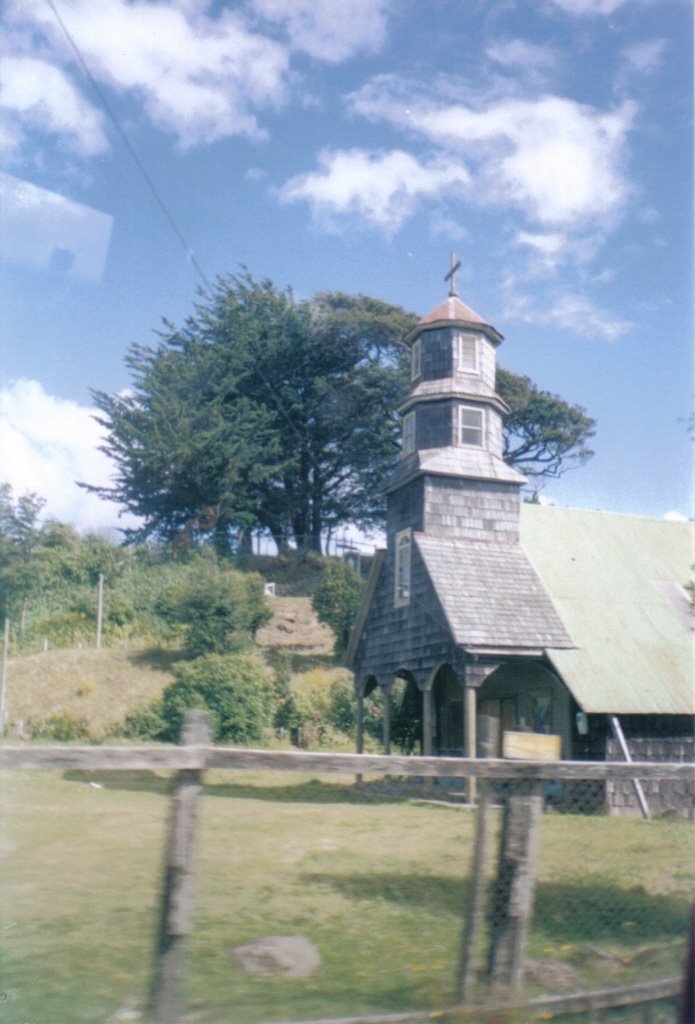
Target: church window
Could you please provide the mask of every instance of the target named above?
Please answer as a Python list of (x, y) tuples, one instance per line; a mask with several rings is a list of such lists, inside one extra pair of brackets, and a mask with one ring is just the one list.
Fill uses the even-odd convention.
[(395, 535), (395, 586), (394, 603), (397, 608), (409, 604), (411, 588), (411, 559), (412, 537), (411, 529), (407, 529)]
[(403, 454), (407, 455), (415, 450), (415, 412), (411, 412), (404, 417), (403, 422), (403, 431), (402, 442)]
[(422, 340), (418, 338), (413, 344), (411, 350), (411, 379), (415, 379), (421, 375)]
[(484, 443), (484, 414), (482, 409), (464, 406), (459, 407), (459, 444), (478, 447), (483, 447)]
[(478, 372), (478, 336), (474, 334), (461, 332), (456, 335), (456, 366), (459, 371), (468, 372)]

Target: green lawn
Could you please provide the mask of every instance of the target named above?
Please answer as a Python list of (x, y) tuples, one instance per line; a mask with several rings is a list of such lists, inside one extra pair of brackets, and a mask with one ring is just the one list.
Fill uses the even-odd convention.
[[(228, 773), (208, 773), (198, 844), (195, 930), (188, 947), (187, 1000), (190, 1022), (236, 1024), (427, 1007), (434, 1010), (451, 1004), (475, 817), (465, 809), (415, 801), (360, 798), (349, 784), (288, 775)], [(2, 862), (0, 1023), (10, 1024), (93, 1024), (127, 1018), (127, 1007), (143, 1010), (150, 971), (159, 876), (168, 803), (166, 778), (148, 773), (25, 772), (4, 772), (0, 800), (0, 855)], [(616, 985), (679, 972), (693, 884), (693, 825), (680, 820), (646, 821), (548, 814), (543, 819), (535, 919), (529, 956), (572, 967), (583, 986)], [(250, 978), (230, 959), (231, 948), (268, 934), (305, 935), (317, 945), (323, 961), (313, 976), (304, 979)]]

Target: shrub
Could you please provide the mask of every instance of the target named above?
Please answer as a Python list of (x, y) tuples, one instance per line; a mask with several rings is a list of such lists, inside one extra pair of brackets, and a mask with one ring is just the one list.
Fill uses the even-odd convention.
[(364, 584), (360, 576), (344, 563), (333, 560), (326, 564), (322, 577), (316, 588), (312, 597), (312, 605), (320, 620), (330, 626), (336, 635), (335, 650), (337, 654), (346, 650), (349, 642), (350, 634), (361, 600)]
[(87, 722), (84, 718), (79, 718), (66, 712), (62, 712), (44, 719), (28, 719), (27, 727), (33, 738), (40, 738), (49, 739), (58, 742), (67, 742), (85, 740), (90, 740), (90, 734)]
[(351, 686), (346, 677), (333, 678), (331, 674), (318, 669), (309, 672), (294, 681), (293, 688), (294, 699), (298, 716), (297, 725), (301, 731), (301, 745), (311, 747), (318, 745), (325, 746), (344, 741), (353, 729), (355, 715), (350, 716), (350, 696)]
[(78, 611), (67, 611), (48, 615), (38, 621), (34, 626), (32, 633), (37, 639), (47, 639), (51, 647), (69, 647), (81, 644), (93, 644), (95, 639), (95, 622), (91, 621), (85, 613)]
[(292, 664), (291, 658), (286, 652), (277, 650), (268, 650), (265, 655), (274, 671), (273, 692), (273, 726), (277, 729), (293, 730), (300, 724), (300, 715), (294, 695), (291, 688)]
[(156, 699), (146, 704), (133, 708), (126, 716), (121, 732), (126, 738), (141, 740), (157, 741), (165, 738), (166, 730), (166, 724), (163, 713), (163, 704), (161, 699)]
[(264, 580), (255, 573), (245, 574), (218, 567), (213, 559), (199, 557), (162, 595), (157, 605), (159, 614), (171, 624), (178, 624), (183, 627), (184, 645), (190, 654), (195, 658), (210, 654), (222, 654), (241, 648), (271, 616), (264, 594)]
[(178, 742), (184, 712), (190, 708), (205, 708), (210, 712), (215, 740), (230, 740), (236, 743), (258, 742), (262, 737), (263, 730), (270, 725), (273, 708), (273, 692), (271, 672), (259, 656), (253, 653), (224, 655), (214, 654), (204, 656), (176, 667), (174, 671), (175, 679), (163, 692), (161, 713), (164, 723), (162, 738), (170, 742)]
[(354, 735), (356, 724), (356, 701), (353, 686), (347, 678), (338, 678), (332, 684), (330, 690), (330, 696), (329, 719), (334, 728), (344, 734), (350, 736)]

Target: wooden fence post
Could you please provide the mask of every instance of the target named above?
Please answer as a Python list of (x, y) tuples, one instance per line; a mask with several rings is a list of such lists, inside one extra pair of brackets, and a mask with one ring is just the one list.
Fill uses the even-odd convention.
[[(183, 1008), (182, 994), (186, 937), (191, 928), (194, 878), (193, 860), (198, 804), (202, 786), (202, 770), (186, 769), (178, 772), (175, 779), (168, 833), (165, 850), (164, 876), (162, 886), (159, 928), (150, 1005), (152, 1018), (155, 1024), (174, 1024), (180, 1018)], [(211, 741), (211, 730), (206, 712), (201, 710), (188, 710), (185, 715), (180, 742), (185, 745), (208, 745)]]
[(479, 802), (477, 812), (475, 841), (471, 873), (471, 885), (465, 910), (462, 938), (457, 991), (458, 1000), (462, 1005), (469, 1001), (475, 977), (475, 958), (477, 953), (484, 921), (486, 878), (490, 825), (490, 796), (489, 783), (485, 780), (481, 780), (479, 791)]
[(504, 802), (497, 877), (494, 884), (491, 912), (491, 932), (488, 965), (489, 977), (493, 987), (503, 990), (510, 995), (516, 995), (520, 991), (524, 974), (526, 948), (533, 908), (535, 885), (537, 844), (539, 826), (543, 805), (542, 782), (509, 782), (511, 789)]

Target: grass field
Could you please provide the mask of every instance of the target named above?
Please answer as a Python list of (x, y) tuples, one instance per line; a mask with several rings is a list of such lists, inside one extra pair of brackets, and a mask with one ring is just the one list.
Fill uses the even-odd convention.
[[(236, 1024), (427, 1007), (434, 1011), (451, 1004), (474, 823), (470, 810), (415, 800), (369, 798), (345, 783), (269, 773), (262, 776), (228, 772), (208, 774), (198, 845), (195, 929), (188, 948), (187, 1019), (202, 1024)], [(166, 777), (148, 773), (25, 772), (5, 772), (0, 806), (0, 856), (2, 860), (2, 972), (0, 1014), (2, 1024), (85, 1024), (142, 1019), (150, 971), (169, 783)], [(693, 881), (693, 824), (679, 820), (645, 821), (547, 814), (543, 820), (535, 919), (529, 955), (539, 963), (565, 966), (583, 987), (621, 984), (679, 972)], [(323, 962), (311, 977), (292, 979), (248, 977), (231, 959), (231, 948), (270, 934), (307, 936), (318, 948)]]

